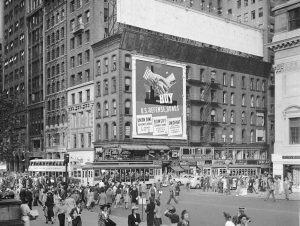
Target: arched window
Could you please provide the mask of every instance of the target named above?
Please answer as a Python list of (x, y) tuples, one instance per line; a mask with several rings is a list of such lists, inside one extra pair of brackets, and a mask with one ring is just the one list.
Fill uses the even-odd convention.
[(230, 104), (232, 104), (233, 106), (234, 102), (234, 93), (231, 93), (230, 100)]
[(130, 100), (126, 100), (125, 103), (125, 115), (130, 115), (131, 113), (131, 101)]
[(117, 69), (117, 59), (116, 55), (113, 55), (112, 58), (112, 64), (111, 62), (112, 66), (111, 70), (114, 71)]
[(96, 112), (97, 110), (96, 115), (97, 118), (101, 118), (101, 105), (98, 101), (96, 110)]
[(265, 106), (265, 98), (263, 96), (262, 99), (261, 104), (264, 109)]
[(131, 134), (131, 127), (130, 122), (126, 122), (125, 125), (125, 138), (130, 138)]
[(226, 122), (226, 115), (227, 113), (225, 109), (223, 110), (222, 121), (225, 122)]
[(245, 122), (245, 112), (243, 111), (241, 115), (241, 120), (243, 125)]
[(255, 131), (251, 130), (250, 135), (250, 143), (254, 143), (254, 132)]
[(124, 64), (125, 70), (131, 70), (131, 56), (128, 54), (126, 54), (125, 57), (125, 63)]
[(101, 96), (101, 82), (97, 82), (97, 96)]
[(256, 91), (259, 91), (260, 89), (260, 82), (257, 78), (256, 85)]
[(112, 101), (112, 115), (116, 115), (117, 113), (117, 104), (115, 99), (113, 100)]
[(242, 94), (242, 106), (245, 106), (245, 94)]
[(112, 80), (111, 87), (111, 93), (115, 93), (117, 89), (117, 85), (116, 78), (114, 77), (110, 80)]
[(233, 88), (234, 84), (234, 74), (232, 74), (230, 78), (230, 86), (232, 86)]
[(60, 117), (61, 116), (57, 115), (56, 120), (56, 124), (59, 125), (60, 123)]
[(65, 114), (62, 114), (62, 123), (63, 125), (66, 121)]
[(254, 124), (254, 114), (255, 113), (251, 112), (250, 117), (250, 123), (251, 125)]
[(200, 141), (203, 141), (204, 139), (204, 127), (201, 127), (200, 130)]
[(130, 92), (131, 90), (131, 78), (127, 77), (125, 79), (125, 92)]
[(104, 139), (107, 140), (109, 139), (109, 128), (108, 123), (105, 123), (104, 126)]
[(97, 75), (95, 76), (100, 76), (101, 74), (101, 62), (99, 59), (96, 63), (96, 71)]
[(246, 143), (246, 133), (245, 129), (242, 129), (242, 143)]
[(60, 99), (58, 98), (57, 97), (56, 104), (57, 109), (60, 108)]
[(227, 102), (227, 93), (225, 92), (223, 92), (223, 103), (226, 104)]
[(103, 71), (104, 69), (103, 73), (107, 73), (108, 71), (109, 62), (108, 58), (104, 58), (104, 66)]
[(215, 142), (215, 129), (213, 126), (211, 129), (211, 142)]
[(200, 89), (200, 100), (203, 101), (204, 101), (205, 94), (205, 90), (204, 89)]
[(251, 107), (254, 107), (254, 97), (255, 96), (251, 95), (250, 102)]
[(226, 141), (227, 130), (225, 126), (223, 129), (222, 138), (223, 138), (223, 142), (227, 142)]
[(101, 140), (101, 128), (100, 124), (97, 124), (96, 128), (96, 132), (98, 140)]
[(117, 138), (117, 126), (115, 122), (113, 122), (112, 125), (112, 138), (115, 139)]
[(211, 111), (211, 120), (213, 123), (216, 119), (216, 112), (213, 108)]
[(256, 101), (256, 107), (260, 107), (260, 98), (261, 97), (257, 96)]
[(61, 106), (64, 107), (65, 105), (65, 99), (64, 95), (61, 99)]
[(234, 123), (234, 119), (235, 115), (234, 111), (232, 109), (230, 116), (230, 122), (233, 123)]
[(57, 81), (56, 86), (56, 91), (59, 92), (60, 90), (60, 83), (61, 82)]
[(203, 116), (204, 112), (203, 108), (200, 108), (200, 120), (203, 120), (204, 118), (204, 114)]
[(105, 101), (104, 104), (105, 111), (105, 115), (106, 117), (109, 116), (109, 106), (108, 101)]

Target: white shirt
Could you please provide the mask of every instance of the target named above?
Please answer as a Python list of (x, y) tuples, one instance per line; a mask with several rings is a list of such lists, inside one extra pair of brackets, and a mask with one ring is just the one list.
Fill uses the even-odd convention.
[(231, 221), (227, 221), (225, 224), (225, 226), (235, 226), (235, 224)]

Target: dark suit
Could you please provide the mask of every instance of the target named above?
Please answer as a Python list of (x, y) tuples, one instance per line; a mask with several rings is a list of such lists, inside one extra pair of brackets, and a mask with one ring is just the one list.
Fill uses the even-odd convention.
[[(70, 215), (72, 219), (72, 226), (82, 226), (81, 216), (80, 215), (82, 212), (82, 207), (81, 209), (80, 207), (78, 212), (78, 208), (76, 207), (72, 209), (70, 213)], [(78, 214), (77, 215), (77, 216), (74, 215)]]
[[(135, 226), (139, 225), (140, 221), (141, 222), (140, 216), (137, 212), (136, 217), (132, 214), (131, 213), (128, 217), (128, 226)], [(137, 222), (139, 224), (134, 224)]]

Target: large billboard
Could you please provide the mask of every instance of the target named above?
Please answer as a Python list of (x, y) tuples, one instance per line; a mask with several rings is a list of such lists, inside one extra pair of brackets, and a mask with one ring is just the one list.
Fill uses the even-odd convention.
[(132, 58), (133, 69), (132, 67), (133, 105), (133, 131), (132, 138), (184, 139), (187, 139), (186, 130), (186, 90), (185, 65), (176, 62), (164, 61), (154, 58), (135, 55)]
[(117, 22), (158, 32), (192, 40), (228, 49), (262, 57), (263, 55), (263, 34), (261, 30), (250, 26), (199, 11), (186, 7), (174, 4), (169, 1), (151, 0), (117, 0)]

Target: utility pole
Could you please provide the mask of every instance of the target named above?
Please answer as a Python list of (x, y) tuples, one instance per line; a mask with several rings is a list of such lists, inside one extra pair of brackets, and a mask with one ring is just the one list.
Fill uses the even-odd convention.
[(67, 190), (68, 186), (68, 168), (69, 158), (69, 154), (65, 154), (64, 157), (65, 172), (65, 181), (66, 183), (65, 187)]

